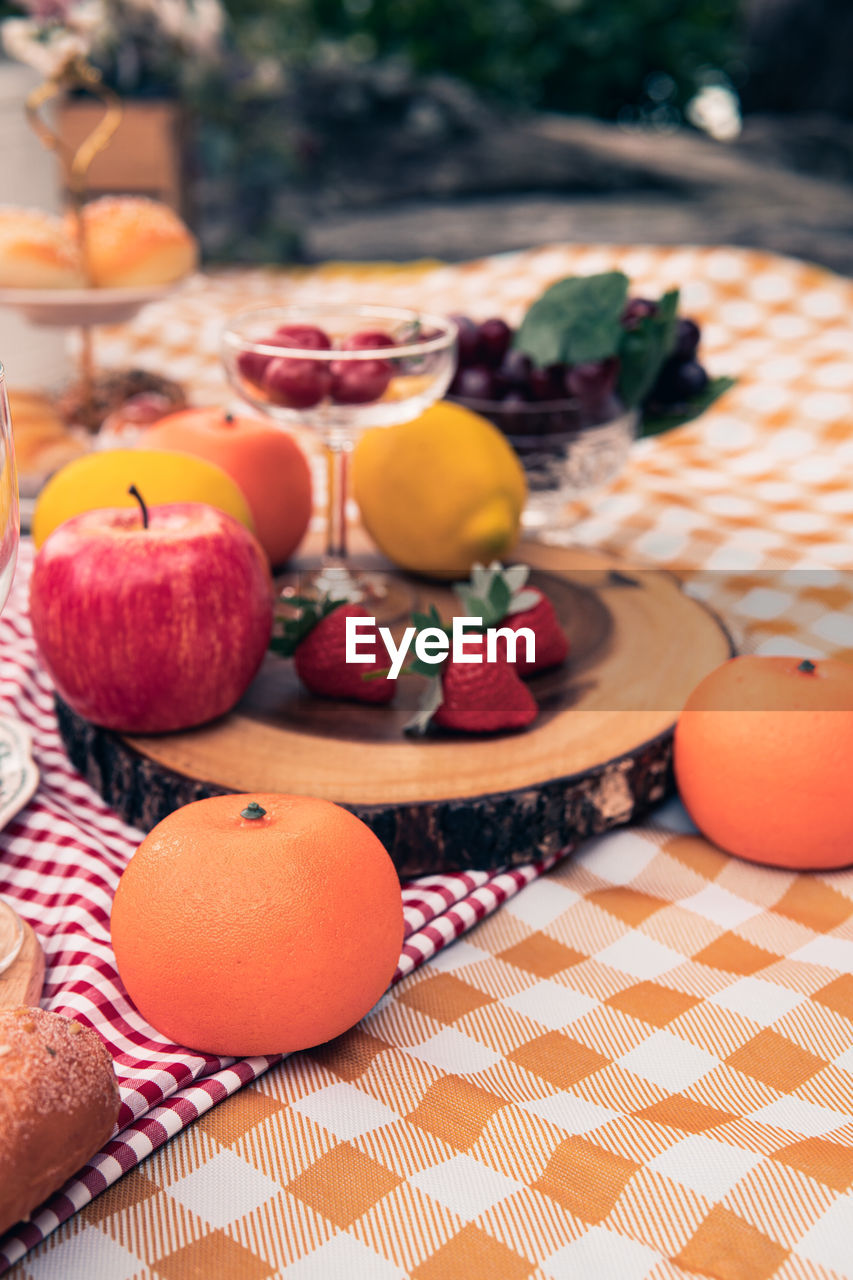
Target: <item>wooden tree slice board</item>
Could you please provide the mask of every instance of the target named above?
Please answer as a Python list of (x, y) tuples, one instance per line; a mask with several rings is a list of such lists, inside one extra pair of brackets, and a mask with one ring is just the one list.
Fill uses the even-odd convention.
[[(270, 655), (245, 698), (231, 715), (195, 730), (156, 737), (120, 736), (91, 726), (58, 702), (60, 728), (73, 762), (126, 820), (147, 830), (178, 805), (222, 792), (289, 792), (326, 798), (351, 808), (377, 832), (403, 875), (528, 862), (633, 818), (664, 795), (670, 782), (672, 732), (677, 713), (697, 681), (732, 653), (731, 640), (711, 613), (682, 592), (676, 579), (666, 572), (625, 570), (597, 554), (532, 545), (522, 548), (523, 558), (534, 566), (532, 581), (548, 593), (569, 636), (572, 650), (567, 665), (530, 681), (541, 715), (526, 733), (474, 737), (445, 735), (425, 740), (405, 739), (401, 730), (417, 704), (423, 681), (401, 678), (393, 705), (381, 707), (320, 700), (303, 691), (289, 663)], [(413, 583), (420, 608), (435, 600), (445, 617), (454, 611), (455, 599), (444, 588)]]
[(24, 936), (21, 948), (16, 958), (10, 966), (0, 974), (0, 1009), (15, 1008), (21, 1005), (38, 1005), (44, 981), (45, 959), (41, 946), (35, 933), (27, 923), (23, 922)]

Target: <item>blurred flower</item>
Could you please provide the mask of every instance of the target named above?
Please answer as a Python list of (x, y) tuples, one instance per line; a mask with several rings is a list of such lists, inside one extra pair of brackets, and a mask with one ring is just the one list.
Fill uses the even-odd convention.
[(703, 86), (687, 105), (686, 114), (690, 123), (719, 141), (731, 141), (741, 133), (742, 123), (739, 101), (733, 89), (722, 83), (710, 83)]
[(219, 0), (125, 0), (118, 8), (129, 14), (133, 11), (139, 16), (150, 19), (155, 27), (181, 51), (209, 56), (216, 51), (223, 34), (225, 23), (225, 12)]
[(69, 65), (78, 58), (87, 56), (92, 42), (84, 35), (59, 25), (45, 27), (35, 19), (21, 18), (9, 18), (2, 25), (2, 42), (4, 50), (11, 58), (31, 66), (47, 79), (59, 78)]
[(47, 77), (56, 78), (77, 58), (84, 57), (96, 64), (106, 81), (123, 92), (168, 90), (197, 73), (199, 69), (216, 61), (222, 51), (226, 17), (222, 0), (19, 0), (20, 7), (26, 10), (28, 17), (6, 19), (2, 24), (2, 44), (9, 56), (31, 65)]
[(39, 23), (58, 22), (65, 22), (73, 6), (74, 0), (24, 0), (21, 7), (34, 19)]

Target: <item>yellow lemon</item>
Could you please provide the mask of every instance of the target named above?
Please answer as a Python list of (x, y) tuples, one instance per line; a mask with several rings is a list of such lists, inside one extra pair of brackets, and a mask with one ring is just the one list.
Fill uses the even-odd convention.
[(524, 470), (506, 438), (487, 420), (458, 405), (444, 401), (431, 406), (415, 421), (394, 427), (366, 432), (355, 450), (353, 461), (353, 488), (367, 531), (383, 552), (397, 564), (411, 571), (442, 577), (464, 577), (475, 562), (488, 562), (507, 553), (516, 541), (527, 492)]
[(52, 531), (70, 517), (92, 509), (108, 507), (136, 507), (136, 501), (127, 491), (134, 484), (148, 506), (180, 502), (202, 502), (223, 510), (254, 531), (248, 503), (236, 483), (219, 466), (199, 457), (163, 450), (116, 449), (92, 452), (67, 464), (50, 479), (40, 494), (33, 514), (32, 535), (36, 548), (40, 547)]

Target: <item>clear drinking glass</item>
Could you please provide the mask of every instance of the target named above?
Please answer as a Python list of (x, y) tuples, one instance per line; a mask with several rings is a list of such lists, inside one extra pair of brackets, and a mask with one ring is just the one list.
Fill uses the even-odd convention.
[[(352, 598), (382, 597), (391, 587), (373, 573), (368, 579), (354, 573), (347, 557), (346, 518), (349, 457), (362, 431), (411, 421), (445, 393), (456, 366), (456, 326), (447, 318), (389, 306), (317, 306), (313, 307), (273, 307), (244, 312), (231, 319), (223, 335), (222, 354), (228, 377), (245, 400), (283, 426), (308, 428), (317, 433), (325, 449), (328, 465), (327, 525), (323, 565), (308, 589), (333, 589)], [(331, 345), (317, 345), (324, 337)]]
[[(14, 575), (19, 537), (19, 518), (18, 491), (9, 406), (3, 369), (0, 364), (0, 611), (6, 603)], [(11, 965), (20, 951), (23, 940), (23, 928), (20, 919), (11, 907), (0, 897), (0, 974)]]
[(18, 489), (9, 406), (3, 368), (0, 364), (0, 611), (6, 603), (14, 574), (19, 537), (19, 520)]

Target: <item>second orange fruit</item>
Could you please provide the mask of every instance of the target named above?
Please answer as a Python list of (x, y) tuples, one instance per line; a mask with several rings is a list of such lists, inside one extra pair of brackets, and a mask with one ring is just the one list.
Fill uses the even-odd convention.
[(312, 514), (312, 488), (310, 468), (304, 454), (294, 439), (284, 431), (261, 419), (231, 415), (214, 408), (195, 408), (168, 415), (146, 431), (143, 441), (145, 449), (163, 449), (189, 453), (217, 464), (235, 481), (245, 496), (251, 511), (257, 537), (274, 566), (284, 563), (294, 552), (305, 535)]
[(226, 795), (192, 803), (168, 815), (142, 842), (122, 876), (114, 901), (111, 928), (117, 965), (128, 994), (149, 1023), (175, 1043), (210, 1053), (237, 1057), (297, 1051), (335, 1038), (356, 1023), (382, 995), (393, 977), (403, 941), (402, 897), (396, 871), (385, 849), (365, 824), (347, 810), (324, 800), (277, 794)]
[(724, 849), (752, 861), (795, 869), (827, 869), (853, 863), (853, 791), (850, 762), (853, 757), (853, 666), (840, 660), (803, 661), (797, 658), (748, 655), (729, 660), (706, 677), (692, 693), (676, 726), (674, 763), (679, 792), (694, 822), (707, 837)]

